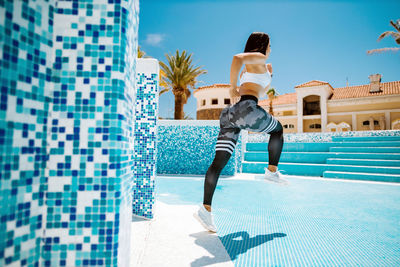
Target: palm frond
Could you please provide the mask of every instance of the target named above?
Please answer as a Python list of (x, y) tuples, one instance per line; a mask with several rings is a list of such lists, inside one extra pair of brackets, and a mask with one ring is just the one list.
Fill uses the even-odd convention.
[(138, 45), (137, 58), (143, 58), (146, 54), (142, 49), (141, 51), (140, 45)]
[(268, 97), (270, 98), (274, 98), (277, 94), (276, 90), (274, 88), (270, 88), (267, 92)]
[(388, 36), (392, 36), (395, 40), (400, 39), (400, 32), (387, 31), (383, 33), (378, 37), (378, 41), (379, 41), (384, 38)]
[(169, 88), (167, 88), (162, 90), (161, 90), (159, 94), (160, 95), (164, 93), (169, 91)]
[(395, 24), (393, 21), (390, 21), (390, 23), (396, 30), (400, 32), (400, 20), (399, 18), (396, 22)]
[[(391, 19), (390, 23), (397, 31), (398, 32), (392, 31), (386, 31), (381, 34), (378, 38), (378, 42), (379, 41), (388, 36), (392, 36), (395, 40), (396, 43), (400, 45), (400, 19), (398, 19), (395, 24)], [(388, 51), (398, 51), (400, 48), (379, 48), (381, 49), (376, 49), (368, 50), (367, 53), (368, 54), (380, 53)]]
[(368, 50), (367, 53), (368, 54), (380, 53), (389, 51), (393, 51), (394, 52), (400, 50), (400, 48), (379, 48), (381, 49), (376, 49)]

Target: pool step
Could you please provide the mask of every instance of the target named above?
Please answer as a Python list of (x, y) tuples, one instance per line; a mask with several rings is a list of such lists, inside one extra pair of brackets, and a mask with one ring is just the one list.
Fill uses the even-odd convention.
[[(324, 171), (351, 172), (365, 173), (386, 174), (391, 174), (400, 176), (400, 167), (375, 166), (355, 165), (344, 165), (324, 164), (302, 163), (298, 163), (280, 162), (278, 166), (279, 166), (279, 170), (283, 170), (286, 174), (291, 175), (318, 176), (323, 176)], [(243, 172), (256, 173), (264, 173), (264, 168), (268, 166), (267, 162), (246, 162), (246, 161), (242, 163)]]
[(335, 146), (344, 147), (397, 147), (399, 150), (400, 152), (400, 141), (391, 141), (375, 142), (367, 141), (357, 142), (351, 141), (353, 142), (348, 141), (346, 142), (331, 142), (332, 146), (330, 147), (337, 147)]
[[(328, 163), (327, 160), (336, 158), (344, 160), (347, 159), (356, 159), (361, 160), (365, 159), (372, 160), (400, 160), (400, 153), (357, 153), (335, 152), (293, 152), (283, 151), (280, 158), (280, 162), (307, 163)], [(244, 160), (249, 162), (254, 161), (263, 161), (268, 162), (268, 152), (262, 151), (257, 152), (251, 151), (244, 153)], [(384, 166), (383, 164), (378, 166)], [(386, 166), (392, 166), (391, 164)], [(399, 166), (395, 164), (394, 166)], [(389, 161), (386, 163), (390, 163)]]
[[(283, 151), (294, 152), (326, 152), (330, 151), (334, 152), (337, 150), (330, 150), (334, 147), (345, 148), (349, 147), (351, 149), (343, 150), (344, 151), (351, 151), (356, 152), (359, 147), (364, 153), (364, 149), (370, 147), (374, 149), (385, 148), (392, 148), (392, 150), (397, 150), (397, 153), (400, 153), (400, 141), (386, 141), (384, 142), (330, 142), (314, 143), (300, 142), (288, 143), (284, 143), (283, 147)], [(268, 151), (268, 143), (246, 143), (246, 151)]]
[(338, 178), (342, 179), (359, 180), (378, 181), (385, 182), (389, 182), (400, 183), (400, 175), (383, 174), (375, 173), (368, 173), (350, 172), (328, 171), (324, 171), (323, 176), (325, 178)]
[(370, 153), (400, 153), (400, 147), (330, 147), (329, 150), (329, 152), (353, 152), (363, 153), (361, 152)]
[(332, 142), (347, 142), (370, 141), (374, 142), (391, 141), (400, 141), (400, 136), (374, 136), (356, 137), (346, 137), (336, 136), (338, 137), (333, 136), (332, 138)]
[[(280, 158), (280, 162), (306, 163), (326, 163), (326, 161), (329, 157), (333, 157), (333, 153), (326, 152), (320, 153), (322, 152), (288, 152), (282, 151)], [(246, 152), (244, 155), (244, 160), (248, 162), (260, 161), (267, 162), (269, 158), (268, 156), (268, 152)]]
[(329, 171), (353, 172), (376, 173), (385, 174), (391, 174), (400, 176), (400, 167), (379, 166), (374, 166), (366, 165), (365, 163), (362, 165), (344, 165), (326, 164), (327, 166), (326, 170)]
[[(313, 176), (317, 176), (321, 177), (323, 173), (327, 168), (327, 164), (314, 164), (294, 163), (280, 162), (278, 166), (279, 170), (286, 174), (291, 175)], [(264, 168), (268, 166), (267, 162), (242, 162), (243, 173), (265, 173)]]
[[(279, 163), (279, 169), (285, 173), (290, 175), (313, 176), (333, 178), (400, 182), (400, 136), (339, 137), (332, 137), (332, 142), (288, 142), (284, 144)], [(268, 143), (248, 143), (244, 155), (243, 172), (256, 173), (264, 173), (264, 168), (268, 166)]]
[[(307, 143), (298, 142), (294, 143), (284, 143), (283, 147), (283, 151), (304, 152), (319, 152), (324, 151), (328, 152), (330, 147), (332, 146), (332, 143)], [(246, 146), (246, 150), (249, 151), (268, 151), (268, 143), (247, 143)], [(337, 143), (338, 146), (341, 143)]]
[(379, 166), (396, 167), (400, 167), (400, 160), (392, 160), (372, 159), (354, 159), (334, 158), (328, 158), (326, 161), (327, 164), (348, 165), (356, 165)]

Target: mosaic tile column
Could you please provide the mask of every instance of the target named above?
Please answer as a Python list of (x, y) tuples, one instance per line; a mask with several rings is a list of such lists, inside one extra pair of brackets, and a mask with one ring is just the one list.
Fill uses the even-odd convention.
[(45, 206), (44, 202), (46, 181), (45, 170), (47, 155), (46, 150), (47, 126), (49, 105), (51, 98), (52, 79), (51, 72), (52, 68), (53, 24), (53, 6), (46, 2), (0, 1), (0, 79), (1, 83), (0, 102), (0, 256), (0, 266), (39, 266), (45, 216)]
[(158, 112), (159, 90), (159, 62), (155, 59), (137, 59), (137, 83), (136, 87), (137, 93), (136, 105), (135, 136), (135, 169), (134, 174), (135, 176), (133, 188), (133, 214), (139, 216), (147, 218), (153, 218), (154, 192), (154, 184), (156, 173), (157, 130)]
[(44, 1), (0, 1), (1, 60), (0, 147), (0, 194), (2, 206), (0, 213), (0, 265), (57, 266), (80, 266), (84, 265), (129, 266), (133, 172), (134, 168), (135, 69), (137, 46), (138, 14), (138, 0)]

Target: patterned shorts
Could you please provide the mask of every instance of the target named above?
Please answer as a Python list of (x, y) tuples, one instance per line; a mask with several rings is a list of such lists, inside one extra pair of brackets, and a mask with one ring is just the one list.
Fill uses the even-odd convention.
[(222, 110), (220, 117), (220, 131), (218, 136), (215, 151), (226, 151), (232, 154), (235, 148), (241, 129), (256, 132), (263, 132), (270, 133), (282, 129), (282, 126), (277, 119), (276, 119), (257, 104), (256, 100), (252, 99), (244, 99), (246, 100), (241, 100), (232, 106), (229, 105)]

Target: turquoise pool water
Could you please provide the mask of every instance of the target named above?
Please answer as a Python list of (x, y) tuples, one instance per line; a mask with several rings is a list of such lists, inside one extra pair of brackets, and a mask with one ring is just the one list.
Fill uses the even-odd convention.
[[(213, 200), (213, 210), (219, 238), (236, 266), (400, 266), (400, 185), (325, 180), (321, 179), (316, 180), (289, 178), (291, 183), (289, 187), (281, 187), (258, 180), (242, 180), (220, 179)], [(156, 177), (156, 199), (169, 204), (198, 204), (202, 202), (203, 186), (203, 178), (178, 178)]]

